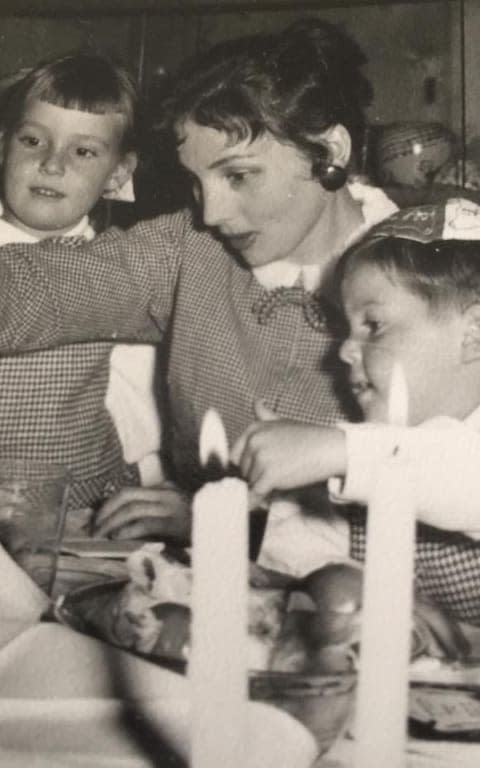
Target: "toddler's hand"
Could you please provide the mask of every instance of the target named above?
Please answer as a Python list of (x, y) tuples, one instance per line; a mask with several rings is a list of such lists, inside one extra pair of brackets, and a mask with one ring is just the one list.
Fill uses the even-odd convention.
[(251, 488), (256, 494), (263, 496), (275, 490), (288, 490), (328, 479), (331, 475), (344, 473), (346, 464), (344, 437), (340, 430), (319, 427), (289, 420), (273, 420), (267, 421), (257, 421), (250, 425), (236, 442), (231, 451), (231, 461), (239, 466), (242, 476), (248, 479)]

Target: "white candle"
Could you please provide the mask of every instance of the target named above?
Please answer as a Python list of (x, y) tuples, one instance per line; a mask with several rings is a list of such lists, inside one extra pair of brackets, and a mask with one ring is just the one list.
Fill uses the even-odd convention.
[[(247, 712), (248, 692), (247, 655), (248, 520), (248, 501), (247, 484), (238, 478), (226, 478), (208, 483), (195, 495), (193, 503), (192, 556), (193, 579), (192, 598), (192, 645), (189, 666), (192, 696), (192, 715), (191, 764), (193, 768), (244, 768), (246, 761)], [(211, 454), (226, 463), (225, 448), (227, 444), (219, 417), (209, 411), (202, 426), (201, 441), (202, 459), (206, 462)]]
[[(364, 575), (360, 662), (355, 728), (356, 741), (355, 768), (403, 768), (406, 763), (406, 749), (414, 561), (415, 533), (415, 511), (414, 498), (407, 467), (400, 455), (392, 455), (378, 469), (378, 480), (368, 506), (366, 563)], [(405, 379), (400, 367), (395, 365), (392, 374), (389, 408), (390, 423), (406, 424), (408, 403)]]

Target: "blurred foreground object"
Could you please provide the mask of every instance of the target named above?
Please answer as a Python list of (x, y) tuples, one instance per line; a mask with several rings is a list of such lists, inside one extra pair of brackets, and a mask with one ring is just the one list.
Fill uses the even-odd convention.
[(403, 122), (388, 124), (383, 128), (377, 141), (375, 162), (378, 180), (383, 185), (408, 185), (418, 188), (430, 185), (438, 172), (453, 157), (456, 143), (455, 137), (446, 127), (439, 123)]

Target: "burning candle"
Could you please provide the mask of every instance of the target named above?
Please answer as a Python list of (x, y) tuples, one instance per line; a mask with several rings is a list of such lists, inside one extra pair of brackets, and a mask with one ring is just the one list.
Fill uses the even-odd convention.
[[(200, 489), (193, 499), (192, 556), (193, 581), (192, 594), (192, 646), (189, 665), (192, 701), (191, 764), (193, 768), (244, 768), (246, 761), (248, 685), (247, 664), (248, 516), (248, 500), (247, 485), (242, 479), (227, 477), (214, 482), (209, 482)], [(203, 465), (215, 460), (225, 467), (228, 463), (228, 445), (222, 423), (216, 411), (207, 411), (203, 422), (200, 437), (200, 455)]]
[[(406, 763), (406, 730), (408, 707), (409, 673), (414, 565), (415, 527), (415, 509), (413, 492), (408, 473), (408, 466), (394, 453), (378, 469), (378, 480), (368, 506), (366, 563), (364, 576), (360, 663), (355, 728), (356, 739), (355, 768), (403, 768)], [(395, 363), (392, 373), (389, 401), (389, 423), (407, 425), (408, 396), (405, 378), (401, 366)]]

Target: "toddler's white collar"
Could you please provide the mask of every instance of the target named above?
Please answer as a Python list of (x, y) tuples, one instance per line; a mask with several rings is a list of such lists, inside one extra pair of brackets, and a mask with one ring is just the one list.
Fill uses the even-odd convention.
[[(3, 219), (3, 206), (0, 201), (0, 243), (15, 242), (21, 242), (30, 243), (37, 242), (39, 238), (26, 232), (13, 224), (8, 222)], [(94, 232), (89, 222), (89, 218), (86, 214), (72, 229), (67, 232), (64, 236), (78, 236), (90, 239), (94, 236)]]

